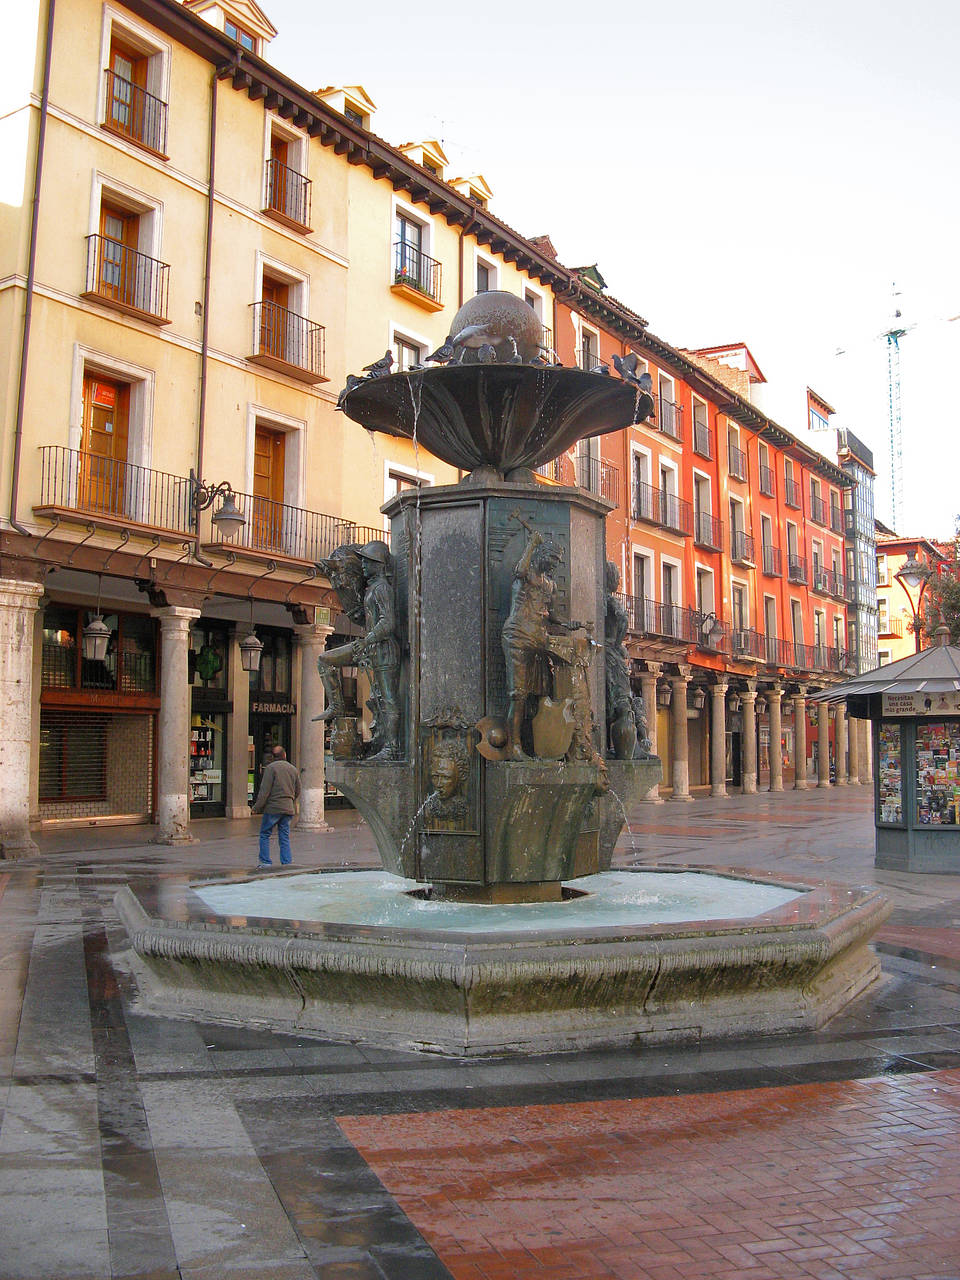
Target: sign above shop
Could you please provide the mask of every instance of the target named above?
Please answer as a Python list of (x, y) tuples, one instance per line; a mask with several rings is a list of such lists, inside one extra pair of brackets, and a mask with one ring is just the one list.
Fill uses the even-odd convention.
[(883, 716), (898, 717), (960, 715), (960, 691), (952, 691), (936, 693), (927, 693), (921, 691), (902, 693), (882, 693), (882, 712)]
[(289, 702), (262, 700), (250, 702), (250, 713), (255, 714), (282, 715), (295, 715), (297, 710), (296, 704)]

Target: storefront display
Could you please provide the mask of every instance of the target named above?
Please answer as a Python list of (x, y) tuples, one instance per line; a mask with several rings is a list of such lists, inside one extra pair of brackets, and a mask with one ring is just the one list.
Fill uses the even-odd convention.
[(920, 720), (917, 724), (916, 766), (917, 792), (917, 825), (928, 826), (960, 825), (960, 722)]
[(191, 731), (189, 749), (190, 814), (192, 818), (221, 817), (226, 813), (227, 786), (226, 765), (226, 735), (227, 717), (232, 708), (227, 692), (229, 633), (225, 623), (200, 618), (192, 627), (188, 663), (188, 670), (191, 687)]
[(223, 805), (224, 801), (223, 783), (224, 732), (223, 715), (214, 713), (205, 717), (195, 712), (192, 717), (189, 770), (191, 804), (199, 803)]
[(881, 723), (879, 727), (878, 748), (878, 822), (886, 824), (903, 825), (901, 731), (900, 724)]

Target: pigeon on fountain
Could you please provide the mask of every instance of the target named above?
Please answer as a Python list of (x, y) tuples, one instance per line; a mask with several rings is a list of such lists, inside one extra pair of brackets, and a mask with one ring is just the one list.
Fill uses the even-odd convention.
[(609, 366), (605, 363), (601, 362), (593, 366), (590, 370), (591, 373), (606, 376), (610, 376), (610, 371)]
[(369, 365), (364, 366), (364, 372), (370, 373), (370, 376), (375, 378), (388, 375), (390, 372), (394, 362), (394, 357), (392, 351), (388, 349), (383, 357)]
[(366, 380), (353, 374), (347, 374), (345, 385), (339, 394), (335, 409), (339, 411), (343, 411), (345, 398), (349, 393)]
[(436, 351), (425, 358), (428, 363), (446, 364), (450, 362), (457, 353), (457, 349), (453, 342), (452, 338), (448, 336), (442, 345)]

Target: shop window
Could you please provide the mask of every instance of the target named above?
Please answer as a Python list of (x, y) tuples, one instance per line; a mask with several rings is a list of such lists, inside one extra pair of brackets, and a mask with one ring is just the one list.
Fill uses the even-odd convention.
[(103, 621), (110, 633), (106, 656), (101, 662), (83, 658), (81, 644), (82, 630), (94, 617), (93, 610), (80, 610), (72, 606), (50, 605), (44, 612), (41, 658), (41, 684), (43, 689), (81, 689), (117, 692), (123, 694), (155, 694), (157, 686), (156, 676), (157, 656), (156, 622), (147, 615), (103, 613)]
[(291, 690), (291, 641), (289, 633), (258, 628), (258, 636), (263, 646), (259, 669), (251, 679), (251, 691), (261, 694), (267, 693), (289, 695)]
[(227, 677), (227, 655), (228, 633), (223, 624), (212, 624), (199, 620), (191, 629), (188, 657), (188, 680), (194, 689), (225, 697)]

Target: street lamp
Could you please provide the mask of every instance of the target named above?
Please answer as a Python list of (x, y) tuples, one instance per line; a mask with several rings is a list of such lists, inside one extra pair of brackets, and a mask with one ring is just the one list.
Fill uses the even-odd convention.
[(212, 523), (228, 540), (235, 536), (245, 524), (245, 517), (236, 505), (235, 494), (229, 482), (224, 481), (214, 486), (200, 480), (191, 469), (190, 473), (191, 501), (195, 514), (197, 536), (199, 537), (199, 518), (200, 512), (209, 508), (220, 497), (221, 504), (211, 517)]
[(83, 629), (81, 639), (81, 647), (82, 657), (88, 661), (104, 662), (106, 656), (111, 636), (111, 632), (103, 620), (100, 602), (101, 598), (102, 576), (98, 574), (98, 588), (96, 614)]
[[(908, 559), (894, 576), (906, 594), (913, 613), (913, 627), (915, 638), (915, 649), (918, 654), (922, 647), (922, 603), (925, 592), (933, 576), (932, 570), (917, 560), (915, 553), (911, 553)], [(915, 605), (910, 591), (919, 587), (919, 595)]]

